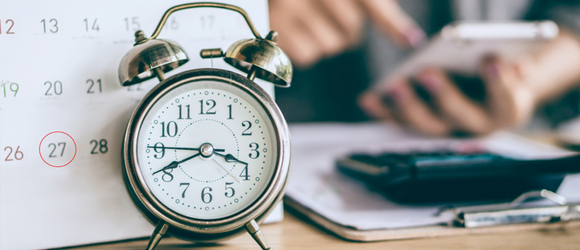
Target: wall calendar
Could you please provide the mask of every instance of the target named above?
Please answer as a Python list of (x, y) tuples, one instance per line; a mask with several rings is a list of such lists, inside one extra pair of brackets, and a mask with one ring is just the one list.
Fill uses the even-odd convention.
[[(0, 143), (0, 249), (46, 248), (76, 245), (149, 236), (153, 227), (139, 212), (128, 196), (121, 172), (121, 146), (128, 119), (140, 100), (158, 81), (154, 79), (135, 86), (121, 87), (117, 70), (122, 57), (134, 44), (134, 33), (138, 30), (151, 34), (164, 10), (183, 1), (73, 1), (51, 0), (47, 1), (5, 1), (0, 4)], [(190, 61), (167, 76), (195, 68), (223, 68), (235, 70), (221, 59), (203, 60), (197, 53), (204, 48), (226, 48), (234, 42), (252, 35), (242, 16), (221, 9), (193, 9), (176, 13), (171, 16), (161, 34), (164, 39), (177, 40), (189, 53)], [(258, 31), (266, 35), (269, 31), (268, 6), (265, 0), (232, 1), (222, 1), (239, 6), (247, 11)], [(258, 79), (257, 82), (272, 96), (273, 86)], [(281, 218), (281, 210), (273, 214)]]

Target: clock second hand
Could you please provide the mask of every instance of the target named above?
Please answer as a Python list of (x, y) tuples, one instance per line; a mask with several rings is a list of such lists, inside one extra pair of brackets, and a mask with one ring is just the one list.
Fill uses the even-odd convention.
[(214, 156), (213, 160), (224, 170), (235, 180), (236, 180), (236, 182), (240, 183), (240, 181), (228, 170), (218, 161), (217, 161)]

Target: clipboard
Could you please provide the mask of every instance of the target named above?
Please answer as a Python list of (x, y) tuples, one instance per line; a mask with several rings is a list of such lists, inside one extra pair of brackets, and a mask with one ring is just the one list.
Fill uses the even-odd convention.
[[(508, 203), (462, 207), (442, 207), (438, 213), (452, 212), (456, 217), (446, 225), (442, 224), (438, 225), (397, 229), (367, 230), (361, 230), (338, 224), (308, 208), (291, 198), (286, 197), (285, 201), (288, 207), (305, 216), (316, 224), (330, 231), (339, 237), (348, 240), (365, 242), (447, 236), (511, 232), (523, 230), (534, 230), (568, 226), (580, 226), (580, 204), (566, 204), (566, 198), (547, 190), (525, 192), (513, 201)], [(545, 206), (517, 208), (527, 199), (541, 197), (546, 198), (558, 203), (554, 206)]]
[(380, 193), (369, 189), (365, 183), (340, 173), (335, 169), (335, 159), (356, 151), (369, 152), (402, 151), (422, 149), (429, 152), (432, 148), (452, 145), (461, 146), (476, 146), (491, 152), (497, 152), (519, 159), (546, 159), (570, 156), (576, 153), (549, 145), (535, 142), (509, 132), (498, 132), (483, 138), (463, 139), (430, 138), (419, 135), (384, 124), (374, 123), (352, 124), (327, 124), (290, 125), (290, 129), (293, 136), (293, 163), (285, 199), (288, 208), (303, 215), (314, 223), (343, 239), (361, 242), (487, 233), (507, 232), (580, 225), (575, 214), (575, 219), (557, 219), (563, 216), (552, 216), (540, 223), (505, 224), (483, 227), (463, 227), (457, 217), (461, 214), (476, 212), (498, 212), (529, 208), (533, 205), (544, 206), (533, 201), (520, 205), (521, 201), (531, 197), (538, 196), (555, 200), (557, 205), (549, 204), (557, 212), (567, 211), (568, 207), (563, 207), (580, 202), (580, 175), (568, 175), (557, 190), (559, 194), (568, 198), (570, 204), (565, 203), (551, 192), (543, 191), (529, 193), (510, 203), (498, 204), (491, 206), (449, 207), (444, 204), (433, 205), (409, 206), (395, 203), (387, 199)]

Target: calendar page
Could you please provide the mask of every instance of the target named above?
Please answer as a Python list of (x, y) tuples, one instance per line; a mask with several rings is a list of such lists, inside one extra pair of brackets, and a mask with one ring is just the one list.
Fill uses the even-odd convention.
[[(35, 1), (0, 1), (0, 249), (50, 248), (150, 236), (154, 228), (141, 214), (131, 200), (125, 187), (122, 175), (121, 145), (129, 117), (138, 103), (150, 89), (158, 83), (157, 78), (129, 87), (121, 87), (118, 78), (118, 67), (122, 57), (133, 47), (135, 30), (143, 30), (147, 36), (151, 35), (164, 12), (170, 7), (185, 2), (175, 1), (160, 1), (112, 0), (90, 1), (39, 0)], [(201, 59), (198, 52), (205, 48), (221, 48), (225, 51), (234, 41), (254, 37), (240, 14), (226, 10), (202, 8), (180, 11), (171, 15), (159, 38), (172, 40), (183, 46), (191, 61), (166, 75), (196, 68), (221, 68), (239, 72), (219, 59)], [(267, 0), (230, 1), (224, 2), (242, 7), (246, 10), (261, 34), (265, 36), (269, 30)], [(258, 80), (259, 84), (272, 95), (273, 85)]]

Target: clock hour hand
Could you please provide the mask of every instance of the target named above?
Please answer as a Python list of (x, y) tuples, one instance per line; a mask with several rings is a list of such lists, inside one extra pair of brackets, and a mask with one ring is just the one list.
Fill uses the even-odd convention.
[(224, 158), (226, 162), (236, 162), (246, 165), (248, 165), (248, 163), (242, 161), (236, 158), (231, 154), (226, 154), (226, 155), (218, 153), (215, 154), (218, 155)]
[(174, 161), (172, 162), (168, 165), (159, 170), (156, 171), (152, 174), (154, 175), (159, 172), (168, 170), (169, 169), (173, 169), (178, 167), (179, 165), (180, 164), (201, 155), (201, 153), (198, 153), (179, 161)]

